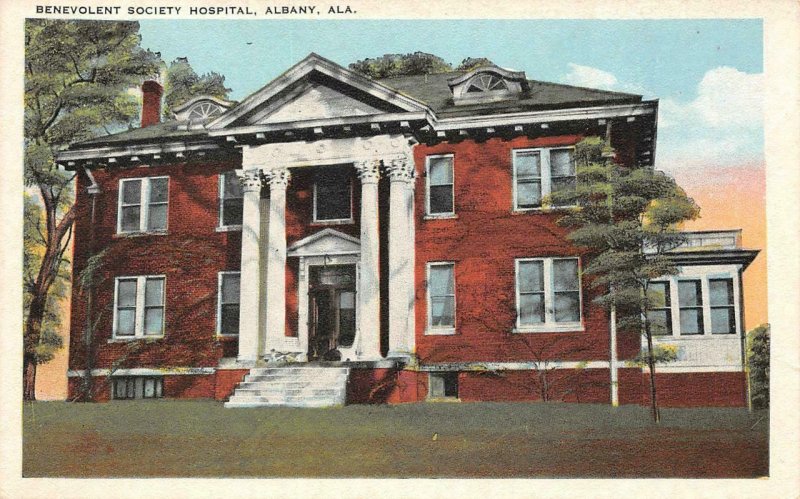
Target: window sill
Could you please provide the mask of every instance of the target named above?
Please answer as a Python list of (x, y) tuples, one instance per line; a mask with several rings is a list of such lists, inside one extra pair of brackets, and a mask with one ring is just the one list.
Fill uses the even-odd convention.
[(582, 324), (569, 323), (565, 324), (556, 324), (552, 323), (550, 324), (543, 324), (539, 326), (523, 326), (512, 328), (512, 333), (516, 334), (539, 333), (561, 333), (584, 332), (585, 330)]
[(169, 233), (165, 230), (163, 231), (137, 232), (124, 232), (122, 233), (118, 232), (113, 235), (114, 238), (131, 238), (135, 237), (156, 236), (165, 236)]
[(239, 339), (239, 335), (230, 335), (216, 334), (215, 336), (215, 340), (218, 341), (234, 341)]
[(160, 336), (138, 336), (127, 338), (120, 337), (108, 339), (107, 342), (108, 344), (119, 343), (128, 343), (138, 341), (145, 341), (162, 340), (166, 336), (162, 335)]
[(738, 340), (740, 336), (736, 333), (710, 333), (706, 334), (699, 334), (677, 335), (653, 335), (653, 341), (667, 341), (684, 340), (695, 341), (721, 339), (726, 339)]
[(230, 225), (226, 226), (219, 226), (215, 228), (216, 233), (217, 232), (226, 232), (241, 231), (242, 229), (242, 225)]
[(457, 219), (458, 215), (454, 213), (449, 213), (451, 214), (427, 214), (422, 218), (425, 220), (442, 220)]
[(354, 224), (356, 220), (352, 219), (323, 220), (317, 220), (313, 221), (308, 225), (313, 226), (317, 226), (340, 225), (347, 225)]
[(435, 403), (459, 403), (462, 401), (457, 397), (446, 397), (442, 396), (444, 397), (430, 397), (426, 398), (427, 403), (428, 402)]
[(513, 216), (514, 215), (520, 215), (528, 213), (546, 214), (551, 213), (556, 213), (577, 208), (574, 204), (570, 206), (563, 206), (555, 207), (547, 206), (543, 207), (527, 208), (512, 208), (511, 212)]
[(427, 328), (424, 333), (424, 335), (429, 336), (447, 336), (456, 334), (455, 328), (447, 328), (437, 329)]

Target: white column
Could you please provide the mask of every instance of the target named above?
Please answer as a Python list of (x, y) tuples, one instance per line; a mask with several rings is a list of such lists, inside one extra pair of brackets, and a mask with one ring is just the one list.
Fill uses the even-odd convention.
[(376, 360), (381, 358), (380, 351), (380, 311), (379, 282), (379, 235), (378, 212), (378, 185), (380, 161), (375, 159), (368, 161), (359, 161), (355, 163), (362, 184), (360, 231), (360, 240), (361, 248), (358, 289), (358, 323), (359, 347), (357, 352), (361, 360)]
[(244, 364), (254, 364), (258, 357), (259, 335), (260, 326), (259, 321), (260, 284), (259, 280), (260, 270), (259, 245), (260, 231), (260, 196), (262, 184), (261, 172), (257, 170), (236, 170), (243, 187), (243, 204), (242, 235), (240, 273), (240, 317), (238, 351), (237, 361)]
[(409, 358), (413, 356), (414, 350), (413, 323), (410, 318), (413, 307), (413, 294), (414, 279), (413, 256), (414, 249), (413, 238), (409, 237), (413, 215), (413, 192), (414, 170), (412, 162), (408, 157), (392, 160), (389, 167), (390, 181), (389, 242), (389, 348), (388, 357), (399, 358)]
[(270, 190), (267, 261), (266, 335), (265, 344), (265, 355), (269, 359), (273, 350), (280, 353), (285, 341), (286, 298), (285, 293), (286, 249), (285, 214), (286, 206), (286, 191), (290, 177), (289, 169), (280, 168), (265, 172)]

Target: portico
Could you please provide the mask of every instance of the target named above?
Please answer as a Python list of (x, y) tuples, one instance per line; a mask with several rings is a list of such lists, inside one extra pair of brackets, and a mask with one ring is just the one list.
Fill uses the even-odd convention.
[[(309, 142), (292, 142), (244, 145), (242, 149), (242, 169), (237, 171), (243, 186), (243, 203), (240, 318), (238, 362), (244, 365), (254, 364), (258, 359), (274, 360), (288, 356), (298, 361), (308, 360), (311, 316), (314, 297), (310, 298), (311, 272), (314, 267), (353, 265), (355, 272), (355, 333), (352, 343), (339, 345), (341, 360), (370, 361), (381, 360), (380, 335), (380, 302), (389, 300), (388, 327), (389, 335), (388, 358), (408, 358), (414, 355), (413, 195), (415, 174), (410, 140), (399, 133), (364, 137), (325, 139)], [(336, 230), (336, 225), (319, 224), (318, 230), (288, 247), (286, 234), (287, 190), (292, 189), (292, 174), (306, 168), (325, 168), (331, 165), (351, 165), (356, 170), (360, 192), (360, 221), (358, 238)], [(381, 175), (388, 175), (390, 183), (389, 206), (388, 255), (380, 255), (378, 185)], [(287, 335), (287, 259), (298, 258), (296, 335)], [(388, 258), (388, 275), (380, 275), (380, 258)], [(380, 279), (388, 279), (388, 296), (381, 296)], [(348, 303), (350, 296), (346, 294), (341, 299)]]

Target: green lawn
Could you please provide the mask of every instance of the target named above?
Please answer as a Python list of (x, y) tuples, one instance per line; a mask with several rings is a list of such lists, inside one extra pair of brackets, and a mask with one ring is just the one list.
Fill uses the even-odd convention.
[(351, 406), (329, 409), (225, 409), (216, 401), (122, 401), (100, 404), (41, 402), (24, 405), (24, 477), (176, 477), (545, 477), (755, 477), (768, 475), (768, 411), (754, 412), (738, 409), (664, 409), (661, 427), (652, 426), (647, 408), (632, 406), (614, 408), (604, 405), (545, 403), (427, 403), (392, 406)]

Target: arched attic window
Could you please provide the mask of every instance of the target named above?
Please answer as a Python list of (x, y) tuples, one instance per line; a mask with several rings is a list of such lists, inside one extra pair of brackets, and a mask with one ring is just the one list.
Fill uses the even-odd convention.
[(483, 66), (447, 81), (453, 96), (454, 104), (458, 105), (514, 99), (528, 89), (528, 83), (523, 72), (511, 71), (495, 66)]
[(205, 102), (200, 102), (192, 106), (188, 111), (188, 119), (193, 121), (198, 120), (204, 120), (222, 114), (223, 108), (215, 103), (204, 101)]
[(206, 124), (227, 111), (235, 103), (210, 96), (199, 96), (177, 107), (173, 111), (176, 120), (187, 122), (183, 125), (187, 128), (201, 128)]

